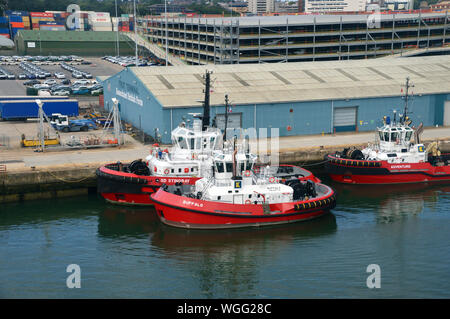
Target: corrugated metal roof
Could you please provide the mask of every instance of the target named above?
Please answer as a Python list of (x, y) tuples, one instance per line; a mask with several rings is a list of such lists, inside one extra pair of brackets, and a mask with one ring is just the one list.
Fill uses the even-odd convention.
[(408, 75), (415, 85), (414, 94), (425, 94), (450, 93), (450, 56), (430, 56), (423, 57), (313, 62), (258, 64), (156, 67), (132, 67), (132, 71), (160, 102), (165, 107), (176, 107), (199, 106), (203, 96), (204, 84), (200, 81), (206, 70), (213, 71), (212, 78), (211, 105), (224, 105), (224, 95), (228, 94), (233, 104), (278, 103), (285, 102), (348, 99), (401, 95), (400, 89)]
[[(33, 30), (20, 30), (18, 34), (19, 37), (26, 41), (61, 41), (72, 42), (70, 41), (78, 42), (82, 41), (83, 42), (89, 41), (98, 42), (116, 42), (117, 33), (110, 31), (84, 31), (86, 32), (78, 31), (55, 31)], [(127, 39), (124, 35), (120, 34), (119, 41), (127, 41)]]

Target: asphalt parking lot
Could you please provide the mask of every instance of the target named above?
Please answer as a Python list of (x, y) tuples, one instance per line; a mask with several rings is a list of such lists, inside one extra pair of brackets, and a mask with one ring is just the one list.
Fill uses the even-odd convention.
[[(73, 65), (79, 69), (91, 73), (94, 81), (97, 76), (110, 76), (115, 74), (123, 69), (121, 66), (105, 61), (100, 58), (93, 58), (83, 57), (84, 60), (93, 63), (89, 65)], [(22, 84), (27, 80), (0, 80), (0, 96), (26, 95), (26, 87)], [(72, 77), (71, 73), (65, 70), (59, 65), (38, 65), (43, 69), (48, 71), (53, 74), (56, 72), (61, 72), (65, 74), (67, 79), (73, 81), (78, 79)], [(1, 65), (2, 68), (16, 75), (23, 73), (19, 65)], [(59, 82), (62, 80), (55, 79)], [(50, 78), (54, 80), (54, 77)], [(42, 82), (46, 80), (41, 80)]]

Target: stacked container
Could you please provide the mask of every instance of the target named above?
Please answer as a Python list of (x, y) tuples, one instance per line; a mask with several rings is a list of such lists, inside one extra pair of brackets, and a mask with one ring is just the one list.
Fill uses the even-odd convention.
[[(15, 19), (16, 18), (11, 19), (11, 17), (21, 17), (23, 25), (23, 29), (29, 30), (31, 29), (31, 25), (30, 21), (29, 12), (25, 11), (15, 10), (6, 10), (5, 13), (7, 17), (8, 17), (10, 21)], [(18, 21), (13, 21), (16, 22)]]
[(32, 28), (34, 30), (39, 30), (40, 26), (40, 22), (43, 21), (53, 22), (55, 21), (53, 15), (53, 13), (41, 12), (32, 12), (30, 13)]
[[(66, 19), (71, 21), (71, 23), (67, 24), (68, 30), (81, 31), (89, 30), (88, 21), (88, 17), (91, 12), (92, 14), (92, 11), (78, 11), (78, 12), (71, 14), (69, 14), (66, 18)], [(77, 23), (73, 24), (72, 16), (73, 16), (77, 19)]]
[(89, 14), (89, 26), (90, 24), (92, 30), (95, 31), (112, 31), (112, 24), (110, 14), (106, 12), (95, 12)]
[(134, 19), (133, 15), (123, 14), (122, 14), (120, 19), (119, 22), (119, 31), (127, 32), (132, 31), (134, 31)]
[(11, 37), (13, 40), (19, 30), (23, 30), (24, 29), (24, 25), (22, 20), (22, 16), (18, 16), (10, 15), (9, 18), (9, 24)]
[(5, 17), (0, 17), (0, 36), (3, 36), (7, 38), (10, 38), (10, 32), (8, 24), (8, 19)]
[(64, 23), (62, 23), (55, 21), (54, 22), (48, 21), (41, 21), (40, 20), (39, 25), (40, 30), (47, 31), (65, 31), (66, 29)]

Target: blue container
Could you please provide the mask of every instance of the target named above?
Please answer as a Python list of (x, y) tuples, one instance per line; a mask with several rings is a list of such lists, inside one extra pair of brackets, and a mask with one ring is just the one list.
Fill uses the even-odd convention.
[(9, 34), (10, 32), (9, 28), (0, 28), (0, 34)]
[[(38, 107), (35, 101), (37, 97), (32, 100), (24, 100), (0, 101), (0, 108), (3, 120), (15, 119), (34, 118), (38, 118)], [(46, 114), (50, 115), (53, 113), (60, 113), (64, 115), (73, 116), (78, 116), (78, 100), (57, 100), (44, 98), (40, 98), (43, 103), (43, 109)]]
[(5, 17), (0, 17), (0, 24), (7, 24), (8, 23), (8, 19)]
[(26, 11), (14, 10), (6, 10), (5, 13), (8, 16), (28, 16), (29, 14), (30, 13)]
[(23, 22), (22, 17), (23, 16), (9, 16), (9, 22)]

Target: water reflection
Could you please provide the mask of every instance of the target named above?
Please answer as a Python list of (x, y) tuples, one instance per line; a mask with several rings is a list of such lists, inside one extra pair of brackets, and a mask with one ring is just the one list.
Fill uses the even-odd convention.
[(258, 296), (259, 272), (272, 263), (272, 259), (282, 253), (296, 241), (309, 240), (335, 233), (337, 228), (335, 216), (331, 213), (316, 220), (285, 225), (256, 228), (252, 228), (221, 230), (189, 230), (170, 227), (163, 224), (157, 219), (156, 212), (151, 208), (136, 208), (112, 206), (106, 206), (99, 216), (98, 232), (101, 237), (117, 238), (123, 241), (148, 235), (149, 245), (152, 251), (157, 251), (159, 256), (168, 260), (173, 263), (190, 277), (202, 297), (211, 298), (220, 296), (231, 298), (245, 294), (249, 297)]
[(100, 236), (115, 238), (126, 236), (130, 236), (134, 237), (154, 232), (159, 226), (160, 222), (153, 207), (140, 207), (136, 208), (124, 206), (118, 206), (108, 205), (99, 213), (98, 226), (98, 232)]
[(439, 201), (440, 194), (450, 192), (450, 186), (446, 183), (437, 183), (429, 184), (425, 183), (390, 185), (347, 185), (337, 184), (333, 185), (337, 193), (337, 202), (339, 210), (353, 213), (367, 213), (368, 209), (374, 211), (376, 214), (375, 218), (378, 223), (388, 223), (396, 221), (402, 218), (415, 216), (423, 212), (426, 205), (433, 209)]
[[(191, 276), (195, 278), (204, 297), (211, 298), (222, 296), (226, 298), (233, 298), (247, 293), (246, 297), (260, 297), (257, 290), (261, 270), (267, 267), (297, 240), (310, 240), (316, 237), (332, 234), (336, 231), (336, 220), (333, 214), (329, 214), (319, 219), (312, 221), (270, 227), (227, 230), (189, 230), (173, 228), (161, 225), (151, 237), (151, 245), (165, 253), (167, 257), (172, 258), (189, 270)], [(278, 273), (275, 268), (274, 274)]]

